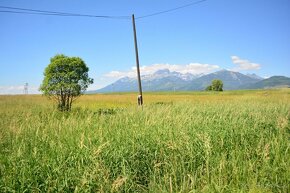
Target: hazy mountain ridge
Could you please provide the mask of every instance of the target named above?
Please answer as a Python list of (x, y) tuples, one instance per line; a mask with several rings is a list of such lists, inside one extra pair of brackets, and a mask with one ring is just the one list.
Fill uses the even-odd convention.
[[(142, 89), (145, 91), (160, 91), (173, 90), (187, 84), (190, 81), (200, 76), (196, 76), (188, 73), (189, 74), (184, 74), (176, 72), (171, 72), (167, 69), (162, 69), (164, 70), (159, 70), (152, 74), (147, 75), (143, 75), (141, 76), (142, 84)], [(124, 92), (137, 91), (138, 87), (137, 78), (124, 77), (109, 85), (103, 88), (96, 91), (94, 92)]]
[[(251, 89), (280, 86), (283, 82), (283, 86), (290, 86), (290, 78), (280, 76), (280, 82), (275, 78), (264, 79), (256, 74), (242, 74), (242, 73), (225, 70), (222, 70), (205, 75), (203, 74), (194, 75), (189, 73), (184, 74), (177, 72), (172, 72), (167, 69), (163, 69), (155, 72), (156, 73), (141, 76), (142, 83), (142, 87), (143, 91), (178, 91), (185, 90), (183, 91), (194, 90), (203, 90), (209, 85), (213, 79), (219, 79), (223, 81), (224, 85), (224, 90), (247, 89)], [(124, 77), (109, 85), (101, 89), (94, 91), (90, 91), (90, 93), (96, 93), (119, 92), (125, 92), (138, 91), (138, 87), (137, 78)]]
[(255, 83), (259, 81), (261, 79), (251, 77), (238, 72), (235, 72), (226, 70), (223, 70), (205, 75), (192, 81), (191, 84), (187, 85), (186, 90), (203, 90), (209, 85), (210, 85), (213, 79), (219, 79), (223, 81), (224, 86), (224, 90), (233, 90), (239, 88), (241, 85)]
[(243, 85), (239, 88), (241, 89), (264, 89), (268, 88), (283, 87), (289, 87), (290, 89), (290, 78), (283, 76), (272, 76), (272, 77), (262, 80), (253, 84), (249, 84)]

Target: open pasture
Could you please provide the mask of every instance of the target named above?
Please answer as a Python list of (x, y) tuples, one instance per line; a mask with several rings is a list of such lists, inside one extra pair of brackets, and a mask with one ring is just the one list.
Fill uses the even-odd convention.
[(72, 112), (62, 113), (55, 110), (53, 102), (40, 95), (16, 96), (0, 96), (0, 192), (290, 192), (290, 141), (290, 89), (278, 89), (280, 90), (227, 91), (222, 93), (208, 92), (145, 93), (143, 110), (136, 106), (136, 93), (83, 95), (74, 103)]

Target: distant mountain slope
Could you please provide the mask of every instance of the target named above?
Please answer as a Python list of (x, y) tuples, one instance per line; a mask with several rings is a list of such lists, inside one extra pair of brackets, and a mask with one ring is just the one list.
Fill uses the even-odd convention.
[[(162, 70), (157, 71), (153, 74), (145, 75), (141, 77), (142, 83), (142, 87), (143, 91), (164, 91), (177, 90), (185, 85), (190, 81), (198, 77), (200, 77), (199, 76), (187, 73), (188, 74), (184, 74), (176, 72), (170, 72), (167, 68)], [(134, 78), (125, 77), (120, 79), (114, 83), (96, 91), (94, 92), (123, 92), (138, 91), (137, 83), (137, 79), (135, 78)]]
[(103, 92), (105, 93), (110, 92), (124, 92), (137, 91), (137, 80), (132, 78), (126, 77), (124, 77), (109, 85), (101, 89), (97, 90), (97, 92)]
[(246, 75), (252, 78), (260, 80), (261, 80), (265, 79), (253, 73), (252, 74), (248, 73)]
[(283, 76), (273, 76), (271, 77), (257, 82), (253, 84), (246, 84), (241, 86), (240, 88), (243, 89), (261, 89), (265, 88), (282, 87), (290, 87), (290, 78)]
[(192, 81), (191, 84), (186, 86), (184, 90), (203, 90), (208, 86), (210, 85), (213, 79), (219, 79), (223, 81), (224, 86), (224, 90), (231, 90), (239, 88), (242, 85), (246, 84), (250, 84), (258, 82), (260, 79), (255, 78), (242, 74), (242, 73), (225, 70), (221, 70), (207, 75), (205, 75)]
[[(232, 71), (224, 70), (219, 71), (205, 75), (195, 75), (188, 73), (184, 74), (177, 72), (172, 72), (167, 69), (163, 69), (155, 72), (156, 73), (141, 76), (142, 84), (143, 91), (177, 91), (181, 90), (185, 91), (194, 90), (203, 90), (209, 85), (210, 85), (213, 79), (219, 79), (223, 81), (224, 86), (224, 90), (247, 89), (259, 88), (272, 87), (283, 85), (289, 85), (289, 78), (281, 76), (276, 76), (269, 79), (263, 79), (255, 74), (250, 74), (246, 75), (241, 73)], [(90, 91), (87, 93), (96, 93), (119, 92), (127, 92), (138, 91), (138, 86), (137, 79), (135, 78), (124, 77), (109, 85), (101, 89), (94, 91)]]

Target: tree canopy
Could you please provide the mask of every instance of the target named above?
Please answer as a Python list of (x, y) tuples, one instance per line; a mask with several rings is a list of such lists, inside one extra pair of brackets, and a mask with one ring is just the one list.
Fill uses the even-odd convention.
[(215, 80), (212, 80), (212, 84), (207, 87), (206, 88), (207, 91), (223, 91), (223, 84), (222, 80), (217, 79), (213, 79)]
[(58, 109), (62, 111), (67, 111), (71, 110), (72, 102), (83, 93), (88, 88), (89, 84), (93, 84), (93, 79), (88, 77), (88, 73), (89, 69), (81, 58), (77, 57), (69, 57), (62, 54), (59, 54), (50, 59), (50, 64), (46, 68), (44, 72), (44, 78), (40, 89), (43, 93), (45, 95), (57, 101), (58, 105)]

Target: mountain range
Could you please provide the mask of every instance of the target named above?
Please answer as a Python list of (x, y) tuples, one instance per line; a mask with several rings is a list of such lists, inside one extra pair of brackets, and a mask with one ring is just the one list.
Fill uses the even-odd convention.
[[(223, 81), (224, 86), (224, 90), (251, 89), (258, 89), (274, 87), (290, 87), (290, 78), (282, 76), (275, 76), (265, 79), (255, 74), (244, 74), (237, 72), (226, 70), (222, 70), (208, 74), (203, 74), (195, 75), (188, 73), (184, 74), (166, 69), (162, 69), (155, 72), (155, 73), (141, 76), (142, 86), (143, 91), (182, 91), (199, 90), (203, 90), (210, 85), (213, 79), (219, 79)], [(105, 87), (98, 90), (93, 91), (89, 91), (89, 93), (97, 93), (120, 92), (127, 92), (138, 91), (138, 87), (137, 78), (124, 77)]]

